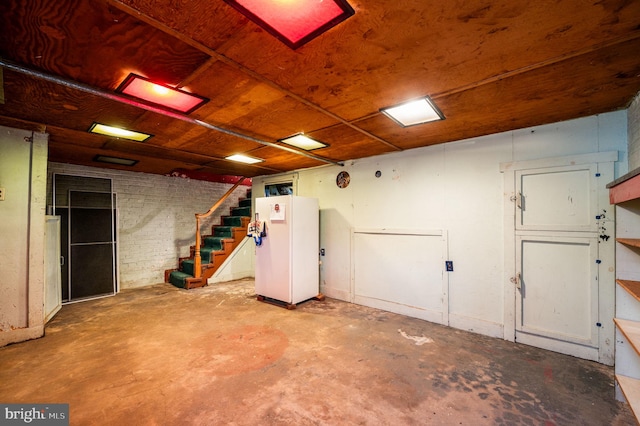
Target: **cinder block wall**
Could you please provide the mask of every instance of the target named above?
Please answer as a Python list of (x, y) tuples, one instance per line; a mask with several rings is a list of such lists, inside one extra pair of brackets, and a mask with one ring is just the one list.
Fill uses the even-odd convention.
[[(195, 213), (205, 213), (233, 185), (141, 173), (103, 169), (50, 162), (48, 166), (48, 199), (51, 200), (53, 173), (112, 179), (114, 191), (117, 197), (118, 219), (119, 281), (121, 289), (139, 287), (164, 282), (164, 270), (177, 267), (177, 258), (188, 256), (190, 246), (195, 244)], [(248, 186), (240, 186), (224, 204), (201, 226), (202, 234), (208, 234), (212, 224), (218, 224), (221, 215), (228, 215), (231, 208), (237, 206), (239, 198), (245, 198)]]
[(630, 171), (640, 167), (640, 92), (632, 102), (627, 112), (628, 118), (628, 129), (629, 169)]

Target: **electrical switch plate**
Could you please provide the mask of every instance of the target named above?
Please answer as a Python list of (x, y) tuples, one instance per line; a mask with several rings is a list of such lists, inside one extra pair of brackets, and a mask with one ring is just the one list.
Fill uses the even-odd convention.
[(0, 188), (0, 201), (4, 201), (5, 199), (5, 190), (4, 188)]

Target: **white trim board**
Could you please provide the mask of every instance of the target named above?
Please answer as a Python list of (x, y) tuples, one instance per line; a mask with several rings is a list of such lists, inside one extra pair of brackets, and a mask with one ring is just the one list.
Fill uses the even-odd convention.
[(520, 161), (499, 163), (500, 172), (541, 168), (555, 167), (576, 165), (596, 163), (614, 162), (618, 161), (619, 157), (618, 151), (609, 151), (605, 152), (602, 152), (567, 156)]

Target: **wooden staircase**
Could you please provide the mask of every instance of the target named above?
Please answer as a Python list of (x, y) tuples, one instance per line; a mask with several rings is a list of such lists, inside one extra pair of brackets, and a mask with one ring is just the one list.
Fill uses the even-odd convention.
[(239, 199), (239, 205), (231, 209), (230, 215), (221, 216), (220, 224), (211, 226), (211, 234), (200, 236), (204, 244), (200, 249), (201, 264), (200, 273), (196, 275), (196, 245), (190, 247), (190, 256), (178, 259), (178, 269), (165, 270), (164, 278), (166, 282), (180, 288), (191, 289), (206, 286), (208, 280), (242, 241), (247, 235), (247, 230), (251, 217), (251, 191), (249, 188), (245, 198)]

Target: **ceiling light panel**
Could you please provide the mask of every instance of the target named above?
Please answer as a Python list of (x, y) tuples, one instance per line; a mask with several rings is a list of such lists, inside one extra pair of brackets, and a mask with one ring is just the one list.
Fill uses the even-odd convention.
[(111, 126), (106, 125), (99, 123), (94, 122), (88, 131), (92, 133), (124, 139), (132, 140), (134, 141), (143, 142), (152, 137), (152, 135)]
[(381, 109), (380, 111), (404, 127), (435, 121), (442, 120), (445, 118), (443, 114), (431, 100), (429, 97), (419, 99), (410, 101), (394, 106)]
[(144, 77), (131, 73), (115, 91), (183, 113), (189, 114), (210, 100), (206, 98), (180, 89), (163, 84), (155, 83)]
[(344, 0), (226, 0), (224, 1), (258, 25), (290, 47), (294, 49), (306, 43), (354, 14), (353, 8)]
[(97, 155), (94, 159), (94, 161), (99, 162), (114, 164), (128, 166), (133, 166), (139, 162), (136, 160), (124, 158), (114, 157), (109, 156)]
[(244, 163), (247, 164), (253, 164), (265, 161), (262, 159), (257, 158), (248, 156), (241, 154), (235, 154), (224, 158), (228, 160)]
[(304, 150), (312, 150), (327, 147), (328, 145), (324, 143), (315, 140), (301, 133), (285, 138), (279, 140), (279, 142), (294, 146)]

